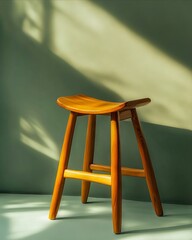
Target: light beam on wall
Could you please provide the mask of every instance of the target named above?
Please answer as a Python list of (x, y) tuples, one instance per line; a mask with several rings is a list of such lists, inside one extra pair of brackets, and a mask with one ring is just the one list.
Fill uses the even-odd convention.
[(20, 118), (20, 125), (21, 129), (20, 138), (21, 142), (35, 150), (45, 155), (50, 158), (55, 160), (59, 160), (59, 152), (57, 146), (40, 123), (36, 120), (27, 120), (24, 118)]
[[(141, 117), (146, 121), (153, 123), (192, 130), (192, 113), (191, 109), (192, 103), (192, 71), (182, 64), (178, 62), (159, 49), (154, 46), (141, 36), (134, 32), (129, 27), (124, 25), (103, 9), (96, 5), (90, 1), (68, 1), (50, 0), (48, 5), (44, 8), (41, 19), (41, 11), (38, 11), (39, 15), (35, 17), (39, 23), (38, 29), (42, 29), (44, 33), (49, 32), (49, 38), (46, 42), (48, 48), (59, 57), (68, 63), (84, 75), (91, 81), (95, 82), (115, 93), (125, 100), (145, 97), (149, 97), (153, 100), (151, 104), (141, 112)], [(34, 26), (25, 25), (26, 20), (35, 16), (29, 8), (36, 8), (32, 1), (28, 1), (28, 7), (23, 6), (23, 20), (20, 26), (29, 37), (34, 31)], [(43, 29), (43, 23), (43, 19), (49, 19), (49, 26), (45, 25), (47, 29)], [(47, 11), (50, 15), (45, 17)], [(43, 1), (38, 1), (39, 3), (43, 4)], [(20, 1), (15, 1), (16, 5)], [(39, 42), (39, 37), (36, 41)]]

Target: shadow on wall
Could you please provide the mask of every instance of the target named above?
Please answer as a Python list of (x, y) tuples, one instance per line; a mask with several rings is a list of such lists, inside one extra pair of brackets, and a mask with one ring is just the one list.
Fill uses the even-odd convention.
[(192, 22), (191, 9), (191, 2), (187, 0), (182, 1), (178, 1), (170, 0), (163, 3), (159, 0), (154, 2), (153, 0), (145, 1), (141, 1), (136, 3), (133, 1), (129, 1), (129, 3), (123, 0), (120, 4), (115, 0), (111, 0), (109, 5), (106, 1), (100, 0), (93, 0), (95, 4), (105, 9), (112, 15), (120, 21), (131, 29), (136, 32), (141, 36), (145, 38), (153, 45), (161, 49), (177, 61), (184, 64), (186, 66), (191, 69), (192, 65), (191, 57), (192, 51), (191, 47), (192, 35), (190, 24)]
[[(40, 44), (47, 47), (51, 52), (66, 62), (91, 81), (114, 92), (124, 99), (130, 99), (148, 96), (153, 99), (153, 105), (145, 110), (142, 114), (143, 119), (149, 122), (192, 130), (192, 113), (188, 111), (188, 116), (186, 116), (186, 110), (190, 109), (192, 102), (191, 94), (192, 88), (192, 77), (191, 70), (180, 62), (175, 60), (154, 45), (133, 31), (128, 24), (123, 24), (103, 9), (89, 1), (80, 1), (76, 2), (64, 1), (13, 1), (13, 14), (19, 30)], [(163, 15), (167, 16), (166, 7), (162, 5), (160, 11), (155, 4), (148, 9), (151, 4), (145, 3), (145, 12), (152, 10), (159, 12)], [(125, 4), (125, 2), (117, 5), (117, 1), (112, 1), (115, 6), (119, 9), (133, 9), (139, 4)], [(159, 21), (158, 28), (161, 32), (166, 22)], [(151, 17), (151, 22), (155, 25), (157, 20), (153, 15), (146, 14)], [(177, 36), (181, 29), (177, 29), (173, 28), (172, 30)], [(173, 27), (172, 17), (166, 26)], [(158, 36), (159, 41), (165, 42), (164, 37)], [(150, 30), (152, 24), (148, 24), (150, 27), (143, 26), (144, 30), (146, 29)], [(192, 39), (190, 35), (184, 39)], [(139, 16), (135, 22), (142, 18)], [(153, 35), (157, 38), (157, 32)], [(182, 92), (186, 93), (182, 98)], [(175, 45), (177, 45), (176, 39), (171, 39), (176, 41)], [(127, 20), (129, 22), (129, 13)], [(167, 45), (173, 45), (168, 42)], [(152, 21), (154, 17), (155, 22)]]
[[(64, 130), (67, 119), (66, 112), (56, 107), (55, 101), (58, 96), (75, 94), (79, 92), (105, 99), (116, 101), (144, 97), (152, 97), (152, 104), (140, 111), (141, 118), (148, 123), (142, 123), (147, 138), (163, 201), (171, 202), (192, 203), (192, 193), (190, 192), (191, 178), (189, 170), (191, 166), (191, 140), (192, 119), (191, 104), (192, 76), (189, 67), (171, 57), (167, 53), (173, 52), (180, 57), (182, 46), (177, 53), (172, 46), (168, 52), (170, 44), (165, 38), (158, 36), (157, 30), (153, 36), (156, 23), (161, 27), (161, 36), (166, 19), (166, 26), (172, 26), (173, 22), (167, 18), (159, 20), (153, 12), (149, 23), (149, 14), (151, 7), (146, 3), (143, 15), (145, 26), (139, 25), (141, 15), (131, 15), (130, 9), (136, 9), (136, 3), (115, 2), (108, 7), (107, 1), (96, 1), (95, 3), (87, 1), (35, 1), (14, 1), (0, 2), (4, 10), (1, 14), (3, 25), (2, 78), (1, 85), (3, 90), (1, 98), (3, 103), (1, 107), (9, 118), (8, 122), (2, 119), (3, 144), (2, 151), (2, 191), (51, 193), (57, 162), (48, 159), (58, 159)], [(121, 122), (122, 132), (122, 160), (124, 164), (139, 167), (138, 155), (134, 137), (130, 122)], [(125, 178), (125, 184), (124, 197), (143, 200), (148, 199), (147, 190), (144, 182), (130, 178)], [(103, 133), (103, 128), (109, 133), (108, 119), (98, 123), (96, 154), (99, 160), (109, 158), (105, 149), (109, 149), (108, 141), (109, 135)], [(83, 155), (86, 121), (80, 118), (76, 131), (71, 158), (78, 158)], [(145, 37), (149, 31), (151, 37), (155, 36), (155, 45), (158, 41), (167, 46), (162, 50), (152, 45), (153, 39), (149, 39), (151, 43), (133, 31), (135, 25), (137, 29)], [(70, 186), (65, 189), (67, 194), (79, 194), (79, 183), (71, 182)], [(97, 195), (101, 192), (105, 197), (105, 187), (92, 187), (92, 195)], [(173, 28), (174, 34), (168, 36), (173, 40), (173, 36), (180, 35), (180, 29)], [(162, 3), (162, 11), (158, 14), (163, 15), (165, 10)], [(73, 167), (80, 167), (80, 163), (75, 162)], [(141, 191), (136, 193), (135, 189), (140, 187)], [(118, 16), (123, 23), (114, 17)], [(128, 157), (132, 159), (126, 164)], [(7, 169), (7, 161), (11, 167)], [(80, 135), (83, 140), (78, 140)], [(124, 146), (128, 141), (128, 147)], [(12, 180), (7, 176), (13, 176)]]

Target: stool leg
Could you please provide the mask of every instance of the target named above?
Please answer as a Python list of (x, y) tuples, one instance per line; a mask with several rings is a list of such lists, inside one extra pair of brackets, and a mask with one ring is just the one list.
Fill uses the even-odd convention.
[(139, 121), (137, 114), (136, 109), (132, 109), (134, 110), (131, 110), (132, 114), (132, 121), (138, 144), (139, 149), (143, 165), (144, 170), (146, 175), (146, 180), (148, 187), (150, 195), (151, 200), (155, 211), (158, 216), (162, 216), (163, 215), (163, 211), (159, 193), (152, 165), (146, 142), (144, 138)]
[(66, 130), (63, 144), (60, 157), (55, 184), (50, 207), (49, 218), (51, 219), (55, 219), (58, 211), (61, 199), (64, 186), (65, 179), (64, 176), (64, 171), (67, 167), (69, 158), (72, 141), (75, 125), (76, 121), (76, 117), (77, 117), (76, 113), (71, 112), (69, 116), (68, 122)]
[[(93, 164), (94, 151), (95, 137), (96, 119), (96, 115), (89, 115), (88, 122), (87, 132), (86, 139), (86, 143), (84, 157), (83, 171), (90, 172), (91, 172), (90, 165), (92, 162)], [(86, 203), (87, 201), (88, 196), (90, 187), (90, 182), (88, 181), (84, 181), (83, 179), (82, 183), (81, 194), (81, 199), (82, 203)]]
[(119, 233), (121, 232), (122, 212), (122, 189), (121, 172), (120, 153), (120, 149), (119, 128), (119, 123), (118, 114), (119, 113), (115, 112), (111, 114), (111, 188), (112, 208), (112, 213), (113, 225), (114, 233)]

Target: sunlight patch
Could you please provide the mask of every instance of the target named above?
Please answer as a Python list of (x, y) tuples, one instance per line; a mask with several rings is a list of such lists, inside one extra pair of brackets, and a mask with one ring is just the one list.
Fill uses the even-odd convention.
[(59, 152), (57, 146), (48, 134), (42, 125), (36, 120), (25, 120), (27, 119), (21, 117), (20, 120), (20, 125), (21, 129), (20, 138), (21, 142), (35, 150), (55, 160), (58, 160), (59, 158)]
[(35, 212), (33, 211), (28, 211), (28, 210), (24, 212), (20, 211), (16, 212), (8, 212), (3, 214), (3, 216), (7, 218), (9, 221), (9, 232), (8, 239), (12, 240), (21, 239), (28, 237), (45, 230), (47, 228), (51, 225), (52, 221), (49, 221), (47, 217), (47, 211), (41, 211), (39, 210)]
[[(40, 0), (14, 1), (15, 9), (14, 13), (17, 24), (26, 35), (31, 38), (42, 44), (76, 70), (85, 76), (89, 80), (107, 89), (126, 101), (146, 97), (152, 98), (152, 102), (148, 107), (140, 110), (141, 119), (148, 122), (168, 126), (192, 130), (192, 99), (191, 95), (192, 89), (192, 71), (183, 64), (177, 61), (143, 37), (135, 32), (129, 26), (122, 23), (107, 11), (90, 1), (57, 1), (53, 0), (47, 1), (46, 9), (44, 6), (45, 1)], [(24, 138), (27, 143), (32, 145), (38, 150), (38, 146)]]

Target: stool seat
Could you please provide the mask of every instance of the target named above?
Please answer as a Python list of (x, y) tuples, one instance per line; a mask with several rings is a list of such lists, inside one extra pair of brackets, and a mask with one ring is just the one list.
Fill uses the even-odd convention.
[(114, 102), (106, 101), (87, 96), (82, 94), (78, 94), (78, 95), (59, 97), (57, 100), (58, 105), (70, 111), (75, 112), (82, 114), (106, 114), (127, 109), (132, 109), (137, 107), (142, 106), (150, 102), (151, 101), (149, 98), (145, 98), (132, 101), (122, 102)]

